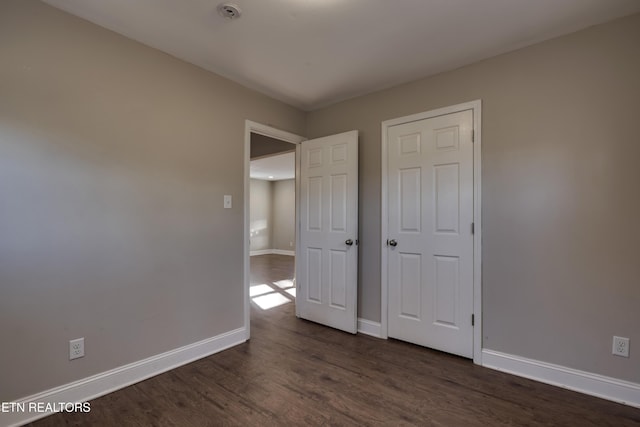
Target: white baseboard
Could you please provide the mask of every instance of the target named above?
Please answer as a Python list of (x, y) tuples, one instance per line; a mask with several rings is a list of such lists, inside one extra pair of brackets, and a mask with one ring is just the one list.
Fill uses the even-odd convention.
[(264, 250), (260, 250), (250, 251), (250, 256), (263, 255), (274, 254), (291, 256), (295, 256), (295, 251), (290, 250), (270, 249), (262, 249)]
[(640, 384), (633, 383), (618, 379), (526, 358), (491, 350), (483, 349), (482, 366), (523, 377), (616, 402), (640, 408)]
[(274, 254), (291, 256), (295, 256), (295, 251), (287, 250), (273, 249), (272, 252)]
[(264, 255), (271, 254), (273, 250), (269, 249), (264, 249), (262, 250), (254, 250), (250, 251), (250, 256)]
[[(46, 403), (61, 402), (85, 402), (128, 386), (162, 373), (237, 345), (246, 341), (245, 327), (238, 329), (157, 355), (89, 377), (24, 398), (14, 401), (29, 407), (29, 402), (42, 402)], [(19, 426), (52, 414), (54, 412), (32, 413), (26, 412), (0, 412), (0, 426)]]
[(358, 333), (369, 335), (377, 338), (381, 338), (381, 324), (378, 322), (374, 322), (366, 319), (358, 318), (357, 321), (357, 329)]

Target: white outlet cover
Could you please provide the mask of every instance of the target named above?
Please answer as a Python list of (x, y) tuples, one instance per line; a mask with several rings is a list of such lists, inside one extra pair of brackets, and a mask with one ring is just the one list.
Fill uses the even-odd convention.
[(612, 354), (618, 356), (629, 357), (629, 338), (623, 337), (614, 336), (613, 339)]
[(84, 337), (76, 339), (69, 341), (69, 360), (73, 360), (79, 358), (84, 357), (85, 353), (84, 348)]
[(232, 208), (232, 196), (230, 195), (224, 195), (224, 207), (225, 209), (229, 209)]

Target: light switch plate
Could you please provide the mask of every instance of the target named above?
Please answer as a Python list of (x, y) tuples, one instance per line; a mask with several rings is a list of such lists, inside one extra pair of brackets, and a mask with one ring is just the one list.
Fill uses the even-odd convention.
[(225, 209), (229, 209), (232, 208), (232, 196), (230, 195), (224, 195), (224, 207)]

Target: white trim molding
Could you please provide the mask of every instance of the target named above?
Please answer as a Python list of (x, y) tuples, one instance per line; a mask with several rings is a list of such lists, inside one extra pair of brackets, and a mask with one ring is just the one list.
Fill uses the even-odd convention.
[[(86, 402), (186, 364), (211, 355), (245, 342), (245, 331), (243, 327), (219, 335), (132, 363), (92, 376), (58, 387), (14, 401), (18, 404), (23, 404), (28, 408), (31, 402), (39, 403), (74, 402)], [(25, 412), (8, 412), (0, 413), (0, 426), (20, 426), (52, 414), (55, 412), (45, 412), (35, 413)]]
[(265, 255), (274, 254), (278, 255), (295, 256), (295, 251), (290, 250), (270, 249), (264, 249), (262, 250), (254, 250), (250, 251), (250, 256)]
[(272, 254), (281, 255), (291, 256), (295, 256), (295, 251), (287, 250), (273, 249), (272, 252)]
[(251, 250), (250, 252), (250, 256), (268, 255), (273, 253), (274, 252), (270, 249), (264, 249), (260, 250)]
[(482, 365), (486, 367), (537, 381), (620, 403), (635, 407), (640, 408), (640, 384), (635, 383), (549, 363), (487, 349), (483, 349)]
[(474, 233), (473, 288), (474, 300), (473, 305), (474, 315), (473, 350), (473, 361), (477, 364), (482, 364), (482, 272), (482, 254), (481, 185), (481, 146), (482, 142), (481, 121), (481, 113), (482, 103), (480, 99), (464, 103), (398, 118), (383, 121), (381, 125), (381, 242), (381, 260), (380, 264), (381, 284), (381, 322), (380, 335), (383, 339), (388, 337), (388, 274), (387, 270), (388, 262), (386, 241), (388, 234), (388, 220), (387, 203), (388, 181), (387, 152), (388, 148), (387, 133), (389, 127), (439, 116), (472, 109), (473, 114), (474, 156), (473, 162), (474, 172), (474, 182), (473, 186), (474, 200)]
[(382, 338), (381, 333), (381, 325), (380, 323), (361, 318), (357, 318), (357, 332), (360, 333), (378, 338)]

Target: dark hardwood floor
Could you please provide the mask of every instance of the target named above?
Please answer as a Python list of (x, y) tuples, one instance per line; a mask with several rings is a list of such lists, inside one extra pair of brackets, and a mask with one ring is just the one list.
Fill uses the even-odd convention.
[[(640, 410), (476, 366), (471, 361), (394, 340), (382, 340), (362, 335), (351, 335), (295, 318), (293, 302), (265, 310), (252, 303), (251, 341), (92, 401), (90, 414), (57, 414), (35, 422), (33, 426), (219, 426), (359, 425), (479, 426), (640, 426)], [(257, 284), (267, 284), (292, 277), (293, 258), (275, 255), (252, 257), (252, 281)], [(285, 296), (285, 291), (274, 285), (273, 290)]]

